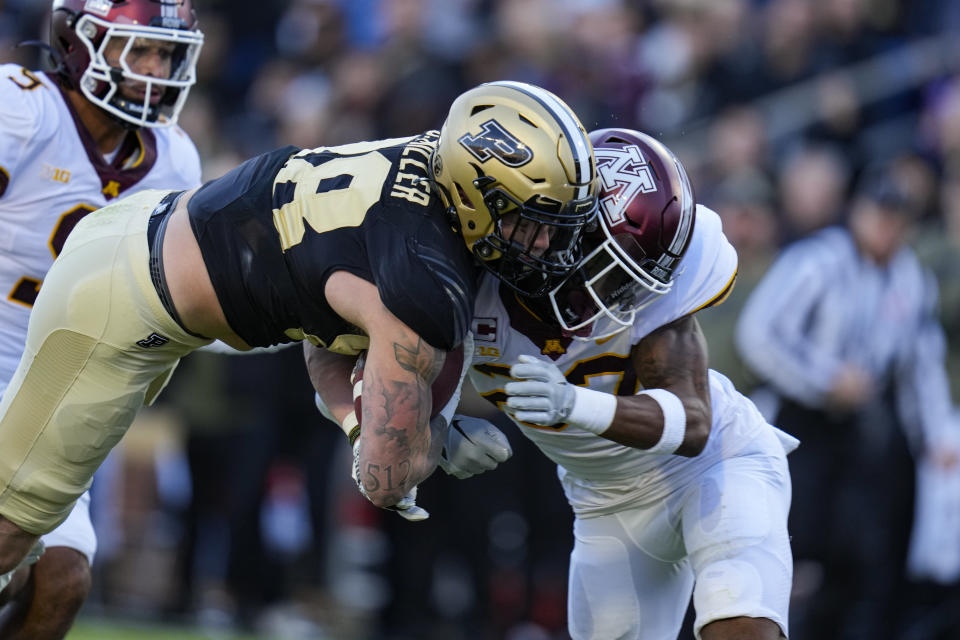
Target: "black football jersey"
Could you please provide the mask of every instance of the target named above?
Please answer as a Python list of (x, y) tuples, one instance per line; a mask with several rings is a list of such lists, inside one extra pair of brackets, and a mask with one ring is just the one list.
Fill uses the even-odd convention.
[(304, 339), (337, 352), (352, 353), (367, 346), (364, 335), (331, 310), (324, 296), (324, 284), (333, 272), (343, 269), (375, 284), (385, 307), (435, 348), (449, 350), (460, 344), (471, 323), (477, 272), (463, 241), (445, 219), (444, 207), (429, 184), (429, 156), (437, 144), (438, 132), (431, 131), (415, 137), (313, 149), (284, 148), (252, 158), (224, 176), (203, 185), (188, 203), (191, 223), (214, 288), (231, 329), (253, 347)]

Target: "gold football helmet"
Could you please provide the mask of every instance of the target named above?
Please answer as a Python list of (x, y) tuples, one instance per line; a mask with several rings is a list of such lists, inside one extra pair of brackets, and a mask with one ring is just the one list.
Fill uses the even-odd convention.
[(579, 259), (579, 238), (584, 226), (593, 222), (597, 212), (596, 171), (591, 143), (579, 119), (560, 98), (541, 88), (520, 82), (502, 81), (480, 85), (456, 98), (441, 129), (439, 143), (431, 161), (432, 178), (448, 208), (451, 224), (460, 232), (467, 247), (487, 269), (513, 288), (528, 296), (543, 296), (575, 267)]

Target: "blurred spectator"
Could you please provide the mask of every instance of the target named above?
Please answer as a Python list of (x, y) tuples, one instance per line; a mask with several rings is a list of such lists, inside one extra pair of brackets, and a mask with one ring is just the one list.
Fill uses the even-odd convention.
[(697, 312), (709, 349), (709, 367), (722, 372), (746, 395), (757, 385), (757, 377), (744, 363), (735, 347), (734, 339), (736, 323), (748, 297), (767, 270), (776, 255), (779, 242), (779, 229), (774, 211), (774, 193), (772, 185), (762, 174), (746, 171), (726, 178), (704, 202), (715, 210), (721, 218), (724, 233), (737, 251), (738, 267), (735, 286), (722, 305), (717, 305)]
[(791, 152), (781, 166), (779, 173), (779, 212), (781, 216), (782, 238), (783, 242), (791, 242), (838, 221), (843, 206), (851, 169), (844, 157), (835, 148), (826, 145), (802, 144)]
[(952, 165), (960, 161), (960, 74), (935, 84), (931, 88), (929, 99), (922, 117), (921, 142), (946, 165)]
[(311, 613), (318, 624), (328, 600), (327, 552), (335, 494), (330, 487), (340, 432), (317, 414), (299, 348), (289, 348), (273, 354), (234, 356), (196, 353), (183, 363), (187, 371), (176, 378), (166, 401), (180, 407), (187, 428), (185, 446), (193, 497), (182, 517), (186, 536), (182, 545), (179, 611), (196, 614), (201, 622), (241, 625), (249, 629), (269, 623), (270, 610), (307, 601), (320, 608)]
[(802, 441), (789, 460), (795, 493), (789, 521), (797, 566), (792, 621), (796, 638), (897, 638), (909, 592), (905, 571), (914, 500), (915, 460), (940, 460), (944, 465), (957, 463), (947, 454), (955, 428), (944, 363), (944, 335), (935, 315), (936, 285), (905, 243), (916, 216), (914, 204), (893, 173), (867, 174), (851, 202), (847, 227), (831, 227), (786, 248), (748, 300), (736, 334), (739, 352), (780, 401), (767, 418)]
[(712, 182), (721, 182), (725, 177), (750, 173), (761, 173), (767, 151), (764, 124), (761, 114), (751, 107), (744, 105), (734, 105), (719, 113), (712, 123), (710, 130), (710, 142), (709, 165), (712, 170)]
[(951, 165), (943, 176), (939, 196), (941, 215), (928, 221), (917, 241), (917, 250), (922, 261), (934, 271), (939, 285), (940, 301), (939, 309), (940, 318), (948, 337), (947, 364), (950, 375), (952, 396), (960, 399), (960, 165)]
[(755, 96), (764, 94), (775, 89), (809, 77), (814, 72), (811, 57), (818, 46), (817, 37), (814, 27), (814, 11), (810, 0), (771, 0), (763, 9), (763, 28), (760, 35), (762, 51), (757, 55), (759, 67), (756, 71), (757, 77), (751, 82)]

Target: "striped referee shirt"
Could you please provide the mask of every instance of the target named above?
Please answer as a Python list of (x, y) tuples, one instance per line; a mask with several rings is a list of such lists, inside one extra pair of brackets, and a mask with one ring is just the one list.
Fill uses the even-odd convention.
[(911, 248), (904, 247), (883, 267), (859, 253), (848, 229), (831, 226), (786, 248), (750, 296), (739, 319), (736, 334), (737, 347), (745, 362), (779, 394), (809, 408), (822, 408), (835, 375), (844, 362), (857, 365), (872, 375), (880, 388), (894, 383), (903, 424), (914, 446), (939, 440), (938, 434), (950, 425), (952, 408), (945, 365), (945, 337), (936, 315), (937, 288), (932, 274), (922, 267)]

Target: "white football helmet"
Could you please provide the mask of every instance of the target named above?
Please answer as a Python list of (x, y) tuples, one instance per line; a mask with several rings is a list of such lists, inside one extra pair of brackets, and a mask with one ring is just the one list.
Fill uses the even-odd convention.
[[(549, 293), (552, 309), (562, 328), (580, 340), (594, 340), (614, 335), (633, 325), (637, 313), (659, 297), (669, 292), (681, 261), (690, 243), (695, 223), (695, 201), (693, 189), (683, 167), (675, 155), (659, 141), (638, 131), (623, 129), (604, 129), (590, 133), (597, 162), (600, 187), (600, 211), (598, 228), (585, 236), (583, 241), (585, 257), (567, 280)], [(596, 322), (605, 317), (614, 322), (609, 330), (597, 333)]]

